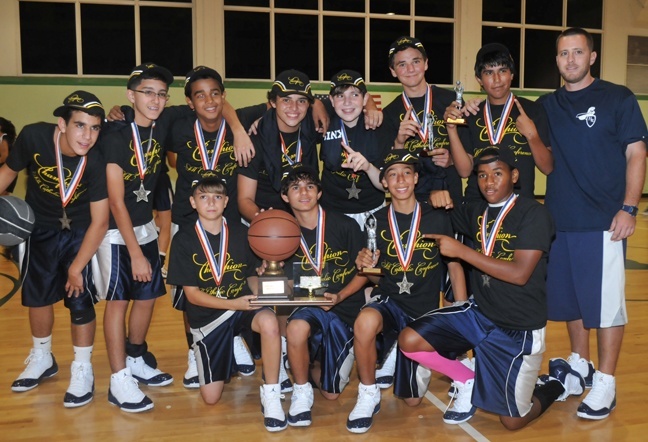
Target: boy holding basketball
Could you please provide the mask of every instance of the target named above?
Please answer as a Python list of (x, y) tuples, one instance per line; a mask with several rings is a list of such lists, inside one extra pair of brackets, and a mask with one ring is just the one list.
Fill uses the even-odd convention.
[(325, 210), (318, 203), (322, 193), (322, 186), (315, 170), (298, 163), (282, 180), (282, 198), (290, 207), (301, 228), (301, 244), (292, 258), (288, 259), (284, 268), (290, 277), (295, 262), (303, 269), (312, 269), (325, 289), (324, 297), (332, 301), (332, 305), (320, 307), (300, 307), (289, 316), (287, 329), (288, 357), (294, 381), (288, 424), (292, 426), (309, 426), (311, 422), (311, 409), (314, 400), (313, 389), (309, 381), (309, 373), (324, 397), (330, 400), (336, 399), (349, 381), (349, 375), (353, 364), (352, 347), (353, 332), (352, 325), (364, 302), (363, 289), (367, 282), (367, 278), (356, 273), (354, 260), (362, 246), (361, 231), (356, 222), (341, 213)]
[[(381, 347), (383, 353), (393, 347), (401, 330), (418, 317), (438, 307), (442, 275), (442, 258), (436, 243), (424, 237), (425, 232), (452, 235), (453, 230), (448, 215), (416, 200), (415, 187), (418, 181), (418, 157), (403, 149), (396, 149), (389, 152), (384, 158), (380, 176), (383, 186), (391, 193), (392, 201), (390, 205), (376, 212), (376, 250), (362, 249), (356, 260), (358, 269), (376, 267), (381, 270), (382, 278), (369, 277), (379, 285), (374, 289), (372, 300), (363, 307), (354, 324), (354, 349), (360, 382), (357, 402), (347, 421), (347, 429), (354, 433), (364, 433), (371, 427), (374, 415), (380, 410), (380, 390), (376, 380), (377, 343)], [(394, 379), (394, 394), (411, 406), (419, 405), (426, 390), (431, 374), (429, 370), (397, 352)], [(447, 267), (453, 284), (463, 279), (463, 271), (459, 262), (449, 261)], [(459, 299), (467, 299), (465, 291), (460, 292), (457, 288), (464, 285), (455, 285), (455, 296)]]
[(27, 168), (28, 176), (26, 199), (35, 212), (35, 227), (21, 254), (22, 304), (28, 308), (33, 347), (26, 361), (27, 367), (12, 384), (12, 391), (23, 392), (36, 388), (43, 379), (56, 375), (58, 367), (52, 352), (52, 334), (54, 319), (54, 304), (62, 299), (70, 311), (74, 357), (71, 367), (70, 385), (64, 397), (64, 407), (79, 407), (91, 401), (94, 393), (94, 377), (91, 362), (96, 325), (94, 305), (98, 300), (89, 263), (107, 230), (109, 209), (105, 175), (105, 165), (98, 150), (92, 149), (98, 138), (105, 115), (101, 102), (92, 93), (77, 91), (68, 96), (54, 112), (58, 119), (58, 124), (38, 123), (26, 126), (21, 133), (6, 163), (0, 170), (0, 195), (22, 170)]
[[(261, 349), (266, 383), (260, 389), (261, 402), (265, 426), (268, 431), (275, 432), (285, 429), (287, 424), (280, 398), (279, 372), (281, 347), (278, 322), (274, 312), (269, 308), (256, 309), (250, 305), (256, 291), (255, 259), (248, 245), (247, 230), (237, 219), (228, 223), (223, 213), (228, 202), (227, 188), (223, 181), (215, 177), (206, 177), (197, 183), (190, 198), (191, 205), (198, 212), (198, 219), (193, 225), (182, 227), (172, 240), (168, 278), (168, 283), (183, 286), (187, 302), (186, 310), (194, 341), (193, 348), (197, 361), (201, 394), (206, 404), (213, 405), (220, 400), (225, 383), (236, 370), (233, 345), (234, 336), (252, 331), (260, 335)], [(253, 353), (259, 355), (259, 349), (253, 348)]]

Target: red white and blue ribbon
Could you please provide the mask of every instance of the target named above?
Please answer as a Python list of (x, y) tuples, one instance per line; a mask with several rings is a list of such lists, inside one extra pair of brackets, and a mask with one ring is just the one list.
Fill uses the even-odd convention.
[(302, 233), (300, 240), (300, 245), (302, 250), (318, 276), (321, 276), (323, 270), (324, 258), (324, 246), (325, 224), (326, 215), (321, 206), (318, 206), (318, 212), (316, 232), (315, 256), (311, 255), (309, 246), (308, 246)]
[(81, 156), (80, 160), (71, 177), (69, 187), (66, 183), (65, 178), (65, 173), (60, 145), (61, 132), (59, 131), (56, 140), (55, 147), (57, 170), (58, 177), (60, 185), (59, 186), (60, 195), (63, 207), (65, 208), (72, 198), (81, 180), (87, 163), (87, 156)]
[(403, 247), (401, 236), (393, 206), (394, 205), (390, 205), (390, 209), (388, 213), (388, 221), (391, 233), (398, 258), (404, 272), (406, 272), (411, 262), (413, 255), (417, 238), (421, 217), (420, 204), (417, 202), (412, 215), (412, 218), (405, 246)]
[(220, 287), (225, 271), (225, 265), (227, 260), (228, 240), (229, 236), (227, 223), (225, 218), (223, 216), (218, 260), (214, 255), (210, 242), (200, 220), (196, 220), (195, 229), (211, 270), (218, 289), (218, 293), (220, 293)]
[(296, 163), (300, 163), (302, 155), (301, 140), (301, 128), (300, 126), (298, 133), (296, 150), (295, 155), (295, 159), (294, 161), (290, 158), (289, 149), (286, 145), (282, 134), (280, 133), (281, 148), (283, 155), (286, 159), (290, 166), (292, 166)]
[(148, 166), (145, 155), (149, 153), (152, 146), (152, 142), (153, 130), (155, 126), (155, 122), (152, 124), (149, 138), (147, 147), (145, 153), (144, 151), (141, 140), (138, 127), (136, 123), (132, 121), (131, 125), (133, 142), (133, 147), (135, 154), (138, 169), (139, 177), (143, 182)]
[(488, 98), (484, 109), (484, 118), (490, 143), (494, 146), (499, 144), (504, 136), (508, 120), (514, 104), (514, 96), (511, 92), (506, 101), (496, 129), (494, 127), (492, 115)]
[(489, 235), (487, 231), (488, 217), (488, 212), (489, 208), (487, 207), (482, 217), (481, 230), (481, 237), (482, 253), (487, 256), (491, 256), (493, 252), (499, 230), (505, 218), (515, 204), (518, 195), (512, 194), (507, 200), (502, 207), (493, 224)]
[(425, 96), (425, 102), (423, 116), (423, 121), (419, 120), (417, 113), (405, 92), (402, 93), (402, 99), (406, 112), (411, 109), (411, 119), (417, 122), (420, 127), (418, 130), (421, 140), (426, 143), (432, 126), (428, 121), (432, 116), (432, 106), (433, 102), (432, 91), (432, 87), (428, 85)]
[(213, 154), (210, 158), (201, 125), (197, 118), (194, 125), (194, 130), (196, 141), (198, 146), (202, 164), (203, 166), (203, 170), (214, 170), (218, 162), (222, 148), (226, 133), (226, 123), (225, 119), (222, 119), (217, 135), (214, 141), (214, 147)]

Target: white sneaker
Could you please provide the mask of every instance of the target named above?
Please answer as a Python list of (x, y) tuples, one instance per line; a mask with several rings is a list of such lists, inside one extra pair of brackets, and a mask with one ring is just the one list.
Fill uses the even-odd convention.
[(11, 389), (15, 392), (22, 392), (30, 390), (38, 386), (42, 379), (51, 377), (58, 373), (58, 366), (52, 353), (44, 351), (40, 349), (32, 348), (29, 355), (23, 363), (28, 366), (25, 369), (12, 384)]
[(128, 356), (127, 355), (126, 360), (126, 365), (131, 371), (134, 378), (148, 386), (165, 386), (171, 384), (173, 381), (173, 376), (158, 369), (147, 365), (142, 356), (135, 358)]
[(314, 400), (313, 388), (309, 382), (303, 385), (295, 384), (291, 399), (291, 403), (288, 416), (288, 424), (292, 426), (309, 426), (312, 422), (311, 410)]
[(577, 416), (586, 419), (599, 420), (607, 418), (611, 412), (616, 406), (615, 377), (611, 375), (605, 374), (597, 370), (594, 374), (593, 379), (593, 385), (591, 390), (579, 406), (577, 410)]
[(111, 375), (110, 384), (108, 395), (108, 401), (117, 406), (123, 411), (133, 413), (142, 412), (154, 408), (154, 403), (138, 388), (138, 381), (132, 375), (130, 368), (126, 367), (117, 373)]
[(450, 402), (443, 416), (443, 422), (450, 424), (459, 424), (467, 421), (476, 413), (476, 407), (472, 405), (471, 400), (474, 383), (474, 379), (470, 379), (463, 383), (454, 380), (454, 384), (456, 389), (456, 395)]
[(595, 370), (593, 362), (580, 357), (578, 353), (572, 353), (567, 359), (567, 361), (573, 370), (576, 370), (583, 378), (585, 382), (585, 388), (588, 389), (592, 388), (593, 381), (593, 377)]
[(245, 344), (243, 338), (239, 336), (235, 336), (233, 339), (234, 356), (237, 368), (240, 374), (244, 376), (248, 376), (252, 375), (256, 371), (256, 367), (250, 352)]
[(280, 362), (279, 373), (279, 382), (281, 389), (281, 393), (287, 393), (293, 391), (293, 385), (289, 377), (284, 364)]
[(381, 396), (379, 387), (375, 384), (371, 385), (365, 385), (360, 382), (358, 389), (358, 396), (356, 404), (349, 416), (347, 422), (347, 430), (353, 433), (364, 433), (368, 431), (372, 425), (373, 421), (373, 416), (380, 411), (380, 402)]
[(393, 384), (394, 380), (395, 366), (396, 362), (397, 350), (397, 345), (395, 344), (390, 351), (387, 357), (380, 368), (376, 370), (375, 374), (376, 384), (380, 389), (387, 389)]
[(574, 370), (566, 360), (561, 358), (554, 358), (549, 360), (549, 377), (558, 380), (563, 386), (565, 390), (555, 401), (564, 401), (571, 395), (579, 396), (583, 394), (585, 387), (585, 383), (583, 378), (578, 371)]
[[(475, 363), (475, 359), (471, 358), (466, 355), (465, 355), (460, 359), (458, 359), (462, 364), (474, 372)], [(455, 397), (457, 392), (456, 387), (454, 381), (452, 381), (450, 387), (448, 391), (448, 395), (451, 399)]]
[(281, 396), (279, 384), (265, 384), (260, 387), (260, 395), (262, 412), (264, 416), (264, 424), (267, 430), (271, 432), (275, 432), (283, 430), (287, 427), (287, 420), (281, 404)]
[(79, 362), (73, 361), (71, 365), (71, 375), (70, 384), (64, 396), (64, 407), (69, 408), (79, 407), (88, 403), (93, 399), (94, 385), (94, 378), (92, 364), (85, 362)]
[(183, 380), (183, 384), (185, 388), (190, 389), (196, 389), (200, 388), (197, 366), (194, 350), (192, 348), (188, 352), (188, 366), (187, 370), (184, 375)]

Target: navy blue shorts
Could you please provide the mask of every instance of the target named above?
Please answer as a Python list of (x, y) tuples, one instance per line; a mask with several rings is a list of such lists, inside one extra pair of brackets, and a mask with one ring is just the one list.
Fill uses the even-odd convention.
[[(371, 299), (363, 308), (371, 308), (377, 310), (383, 318), (383, 330), (376, 338), (378, 350), (379, 361), (384, 361), (392, 347), (397, 344), (399, 333), (414, 320), (406, 314), (396, 303), (383, 295), (379, 295)], [(424, 396), (427, 390), (431, 374), (430, 370), (404, 356), (401, 351), (397, 351), (394, 379), (394, 394), (401, 398), (419, 398)]]
[(270, 308), (265, 307), (261, 309), (252, 311), (228, 311), (211, 323), (203, 327), (191, 329), (194, 342), (193, 347), (196, 358), (200, 385), (205, 385), (219, 381), (228, 381), (237, 371), (233, 348), (233, 338), (239, 335), (244, 336), (252, 355), (256, 359), (260, 359), (260, 335), (252, 331), (251, 327), (253, 319), (257, 313)]
[(173, 199), (173, 190), (170, 178), (168, 173), (160, 173), (156, 186), (153, 192), (153, 210), (158, 211), (167, 211), (171, 210)]
[(409, 326), (425, 339), (442, 356), (452, 360), (474, 347), (477, 353), (475, 371), (475, 381), (472, 398), (473, 405), (499, 415), (515, 417), (525, 416), (531, 409), (531, 400), (540, 369), (545, 348), (545, 329), (523, 331), (500, 328), (482, 314), (477, 305), (471, 302), (467, 302), (459, 306), (448, 307), (432, 311), (412, 322)]
[(161, 273), (161, 264), (157, 239), (140, 245), (144, 255), (152, 266), (152, 279), (148, 282), (141, 282), (133, 280), (130, 255), (125, 245), (111, 244), (105, 241), (100, 247), (101, 251), (98, 255), (99, 267), (101, 274), (102, 286), (99, 290), (107, 301), (130, 300), (148, 300), (157, 298), (167, 293)]
[(25, 252), (21, 259), (22, 291), (22, 305), (29, 307), (40, 307), (52, 305), (63, 299), (65, 306), (73, 312), (78, 312), (92, 308), (94, 304), (98, 302), (97, 292), (93, 280), (92, 270), (89, 264), (83, 269), (84, 291), (77, 297), (67, 297), (65, 287), (68, 277), (68, 268), (75, 258), (83, 241), (86, 230), (54, 230), (35, 228), (26, 243)]
[(321, 368), (321, 375), (320, 380), (322, 390), (332, 393), (341, 393), (349, 381), (350, 372), (353, 365), (354, 358), (350, 351), (353, 345), (353, 330), (333, 312), (325, 311), (318, 307), (300, 307), (289, 316), (288, 321), (297, 320), (305, 320), (310, 326), (310, 334), (308, 342), (309, 346), (310, 362), (319, 361)]

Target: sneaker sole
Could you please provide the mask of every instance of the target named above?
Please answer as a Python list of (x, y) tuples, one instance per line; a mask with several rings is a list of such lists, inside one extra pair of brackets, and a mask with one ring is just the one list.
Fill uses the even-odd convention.
[(150, 387), (160, 387), (169, 385), (173, 382), (173, 378), (168, 379), (158, 382), (153, 382), (135, 375), (132, 376), (141, 383)]
[(126, 408), (122, 406), (112, 394), (109, 389), (108, 396), (108, 400), (110, 404), (118, 407), (122, 411), (130, 413), (138, 413), (150, 410), (154, 408), (154, 403), (147, 404), (141, 408)]
[(89, 403), (93, 400), (94, 396), (93, 394), (90, 398), (82, 402), (68, 402), (64, 401), (64, 407), (67, 408), (75, 408), (83, 406)]
[(183, 384), (184, 388), (189, 389), (199, 389), (200, 387), (199, 381), (195, 380), (196, 381), (193, 380), (184, 378), (183, 380)]
[[(12, 385), (11, 389), (15, 392), (24, 392), (29, 391), (39, 386), (42, 381), (46, 379), (50, 378), (54, 376), (58, 373), (58, 366), (55, 362), (51, 367), (46, 370), (37, 380), (36, 378), (36, 383), (32, 386), (16, 386)], [(13, 382), (17, 382), (17, 380)]]
[(612, 403), (608, 412), (604, 414), (590, 414), (589, 415), (587, 411), (578, 411), (577, 409), (577, 416), (584, 419), (593, 420), (602, 420), (607, 418), (616, 407), (616, 397), (615, 397), (612, 402)]
[(355, 434), (359, 434), (366, 433), (373, 425), (373, 417), (377, 415), (380, 411), (381, 408), (379, 403), (376, 407), (377, 407), (371, 417), (371, 422), (369, 426), (367, 427), (358, 427), (360, 428), (353, 427), (349, 427), (349, 421), (347, 421), (347, 425), (346, 427), (348, 431)]
[(253, 367), (251, 370), (248, 368), (241, 369), (240, 365), (239, 367), (238, 365), (237, 369), (240, 375), (245, 376), (252, 376), (256, 371), (256, 367), (254, 366), (250, 366)]

